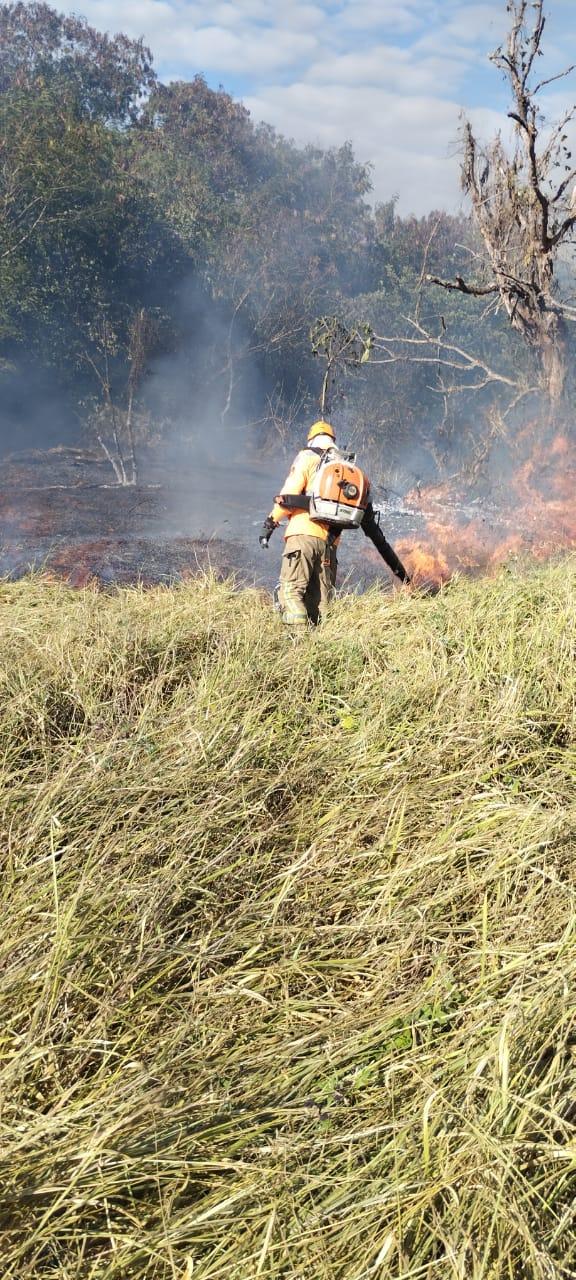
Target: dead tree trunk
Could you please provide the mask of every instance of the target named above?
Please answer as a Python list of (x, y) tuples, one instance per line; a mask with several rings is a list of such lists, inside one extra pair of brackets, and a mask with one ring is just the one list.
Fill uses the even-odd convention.
[[(462, 185), (471, 202), (473, 216), (485, 250), (483, 278), (470, 283), (457, 276), (454, 282), (428, 276), (429, 282), (475, 296), (495, 294), (513, 326), (537, 357), (540, 385), (555, 408), (564, 397), (568, 367), (567, 321), (576, 320), (576, 311), (561, 299), (555, 280), (555, 265), (561, 245), (566, 241), (576, 221), (573, 186), (575, 175), (565, 130), (576, 109), (572, 106), (561, 121), (543, 136), (539, 115), (539, 94), (551, 79), (534, 83), (533, 71), (541, 49), (545, 20), (542, 0), (509, 0), (507, 6), (512, 18), (506, 46), (498, 48), (490, 59), (508, 80), (513, 104), (508, 114), (515, 127), (515, 146), (509, 155), (498, 135), (488, 147), (479, 147), (470, 123), (465, 121)], [(552, 79), (568, 75), (572, 67)], [(535, 16), (528, 22), (529, 9)]]

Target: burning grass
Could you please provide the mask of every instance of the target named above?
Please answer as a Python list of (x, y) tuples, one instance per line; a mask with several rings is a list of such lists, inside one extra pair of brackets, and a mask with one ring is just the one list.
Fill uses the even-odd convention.
[(341, 599), (324, 630), (293, 644), (262, 597), (207, 578), (169, 589), (100, 594), (33, 579), (1, 587), (0, 682), (1, 803), (4, 855), (1, 949), (1, 1255), (4, 1280), (284, 1279), (549, 1280), (576, 1274), (575, 945), (575, 661), (576, 559), (560, 565), (452, 585), (434, 599), (376, 592)]
[(576, 449), (573, 440), (559, 433), (550, 439), (532, 423), (516, 440), (517, 457), (506, 482), (502, 479), (495, 496), (497, 500), (484, 504), (479, 496), (470, 495), (467, 502), (459, 491), (454, 480), (411, 491), (405, 500), (407, 508), (420, 515), (425, 527), (419, 537), (410, 537), (397, 542), (398, 550), (416, 583), (428, 579), (441, 583), (448, 581), (452, 572), (481, 573), (496, 571), (514, 555), (545, 561), (560, 552), (576, 549), (576, 511), (574, 501), (576, 478)]

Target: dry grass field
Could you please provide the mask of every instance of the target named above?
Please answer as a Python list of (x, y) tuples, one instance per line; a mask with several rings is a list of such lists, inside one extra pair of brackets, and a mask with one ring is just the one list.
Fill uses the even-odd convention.
[(168, 589), (77, 592), (39, 577), (0, 586), (0, 817), (2, 845), (0, 956), (0, 1251), (2, 1280), (554, 1280), (576, 1275), (576, 559), (536, 570), (513, 568), (492, 579), (455, 582), (432, 600), (403, 591), (342, 597), (325, 627), (294, 644), (262, 596), (208, 579)]

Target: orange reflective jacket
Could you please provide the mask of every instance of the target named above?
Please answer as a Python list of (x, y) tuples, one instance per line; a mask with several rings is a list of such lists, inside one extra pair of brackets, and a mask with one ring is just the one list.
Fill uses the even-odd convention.
[[(294, 495), (305, 494), (310, 491), (321, 457), (319, 453), (306, 448), (299, 452), (294, 461), (288, 476), (281, 489), (280, 494)], [(322, 522), (312, 519), (306, 510), (287, 511), (276, 503), (269, 516), (277, 523), (284, 519), (288, 520), (284, 538), (297, 534), (312, 536), (327, 540), (330, 526)]]

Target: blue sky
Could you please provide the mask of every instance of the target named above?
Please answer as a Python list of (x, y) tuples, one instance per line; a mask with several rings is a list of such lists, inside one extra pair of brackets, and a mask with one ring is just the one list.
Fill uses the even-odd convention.
[[(400, 210), (421, 214), (438, 207), (457, 208), (460, 204), (457, 155), (459, 120), (462, 109), (469, 113), (483, 137), (506, 125), (506, 101), (499, 73), (487, 62), (487, 55), (502, 39), (506, 25), (506, 0), (481, 3), (450, 0), (216, 0), (83, 0), (64, 9), (83, 13), (93, 25), (105, 30), (143, 37), (150, 46), (161, 79), (189, 78), (201, 71), (212, 86), (221, 85), (245, 102), (255, 119), (268, 121), (297, 142), (333, 146), (350, 139), (359, 158), (373, 164), (374, 198), (384, 200), (398, 194)], [(542, 74), (554, 74), (576, 57), (576, 0), (549, 0)], [(571, 94), (576, 100), (576, 72), (570, 81), (551, 87), (547, 106), (551, 113), (562, 108)]]

